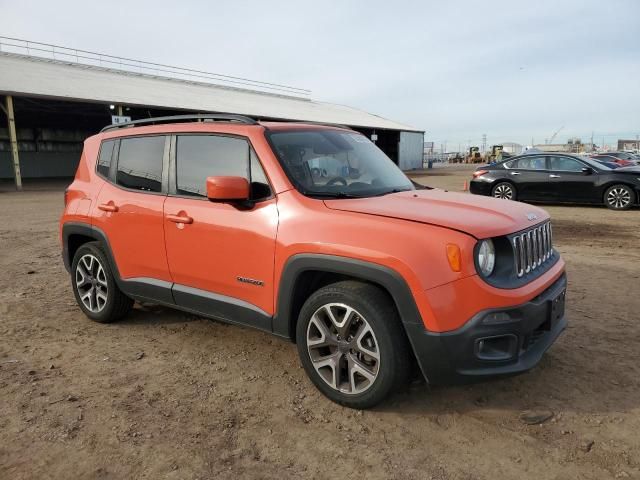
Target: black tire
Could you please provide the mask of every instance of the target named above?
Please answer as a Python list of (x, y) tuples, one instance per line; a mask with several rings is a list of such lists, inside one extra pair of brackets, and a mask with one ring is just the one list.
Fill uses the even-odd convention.
[[(90, 242), (82, 245), (76, 252), (72, 261), (71, 274), (72, 288), (77, 302), (81, 309), (90, 319), (100, 323), (108, 323), (116, 321), (123, 317), (132, 309), (134, 301), (123, 293), (118, 287), (114, 277), (108, 260), (99, 242)], [(88, 292), (91, 288), (100, 290), (101, 294), (106, 300), (100, 299), (95, 295)], [(83, 283), (79, 279), (84, 277), (83, 272), (89, 273), (89, 280)], [(88, 271), (98, 272), (100, 270), (94, 265), (95, 260), (102, 269), (103, 274), (92, 273)], [(87, 295), (86, 300), (90, 305), (86, 305), (80, 295)], [(92, 268), (88, 269), (86, 262), (91, 262)], [(79, 264), (82, 260), (83, 263), (79, 272)], [(93, 305), (93, 310), (89, 307)]]
[(517, 201), (517, 191), (515, 186), (510, 182), (499, 182), (493, 186), (491, 193), (491, 197)]
[(604, 203), (609, 209), (616, 210), (625, 210), (630, 209), (635, 202), (635, 194), (632, 188), (623, 184), (616, 184), (618, 185), (613, 185), (606, 190), (603, 199)]
[[(344, 406), (357, 409), (365, 409), (375, 406), (399, 388), (407, 384), (412, 368), (410, 347), (396, 308), (392, 300), (386, 292), (376, 286), (356, 281), (341, 281), (319, 289), (308, 298), (301, 309), (296, 328), (296, 341), (301, 362), (307, 374), (316, 387), (326, 396), (333, 401)], [(342, 384), (352, 392), (341, 391), (330, 385), (316, 369), (312, 357), (317, 351), (315, 346), (309, 347), (307, 341), (313, 330), (317, 330), (316, 323), (310, 327), (313, 315), (325, 308), (328, 304), (343, 304), (355, 310), (351, 323), (360, 340), (352, 339), (350, 344), (343, 339), (341, 346), (327, 347), (327, 355), (335, 355), (341, 357), (340, 363), (344, 368), (335, 369), (328, 367), (332, 371), (341, 371), (340, 378), (349, 379), (349, 384)], [(365, 378), (357, 372), (348, 374), (363, 364), (372, 370), (377, 370), (374, 381), (369, 380), (365, 389), (360, 392), (354, 388), (356, 375)], [(370, 343), (366, 347), (378, 354), (377, 368), (368, 366), (366, 362), (375, 363), (375, 359), (364, 354), (357, 345), (351, 350), (341, 353), (341, 349), (349, 348), (343, 344), (352, 345), (365, 341)], [(358, 335), (362, 330), (367, 330), (367, 326), (371, 329), (372, 335)], [(331, 348), (337, 349), (335, 354), (330, 354)], [(320, 361), (329, 357), (320, 356)], [(334, 338), (341, 339), (337, 333)], [(324, 377), (335, 378), (329, 374)]]

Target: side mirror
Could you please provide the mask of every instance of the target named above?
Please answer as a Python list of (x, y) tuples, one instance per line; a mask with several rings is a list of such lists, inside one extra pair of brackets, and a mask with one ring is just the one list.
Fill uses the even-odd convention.
[(581, 170), (583, 174), (587, 175), (591, 175), (594, 171), (591, 167), (583, 167)]
[(250, 196), (250, 186), (247, 179), (243, 177), (221, 176), (213, 176), (206, 179), (207, 198), (213, 202), (245, 202), (249, 200)]

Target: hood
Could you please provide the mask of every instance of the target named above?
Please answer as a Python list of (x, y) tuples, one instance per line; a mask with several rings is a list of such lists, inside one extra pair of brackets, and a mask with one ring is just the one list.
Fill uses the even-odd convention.
[(376, 197), (357, 199), (343, 199), (325, 200), (325, 205), (331, 209), (401, 219), (450, 228), (470, 234), (477, 238), (488, 238), (508, 234), (528, 228), (549, 218), (547, 212), (540, 208), (518, 202), (468, 194), (447, 192), (439, 189), (408, 191)]

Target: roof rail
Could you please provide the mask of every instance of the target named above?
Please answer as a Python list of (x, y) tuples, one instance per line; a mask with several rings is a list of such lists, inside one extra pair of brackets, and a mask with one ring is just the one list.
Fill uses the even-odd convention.
[(258, 125), (257, 121), (247, 116), (232, 114), (198, 114), (194, 115), (181, 115), (158, 117), (131, 121), (107, 126), (102, 129), (100, 133), (121, 128), (133, 127), (147, 125), (153, 125), (163, 123), (179, 123), (191, 121), (197, 121), (201, 122), (208, 121), (220, 121), (233, 122), (251, 125)]

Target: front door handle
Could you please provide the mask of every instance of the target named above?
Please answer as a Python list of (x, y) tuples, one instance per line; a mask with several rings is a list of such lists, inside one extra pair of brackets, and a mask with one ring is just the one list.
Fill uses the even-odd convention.
[(521, 173), (517, 172), (510, 172), (511, 175), (518, 175)]
[(560, 178), (560, 175), (550, 174), (549, 177), (552, 178)]
[(114, 201), (111, 201), (105, 204), (100, 204), (98, 205), (98, 209), (99, 209), (106, 212), (116, 212), (118, 211), (118, 207), (112, 202)]
[(193, 218), (181, 212), (178, 214), (167, 214), (166, 216), (167, 220), (168, 220), (175, 223), (188, 224), (192, 224), (193, 222)]

